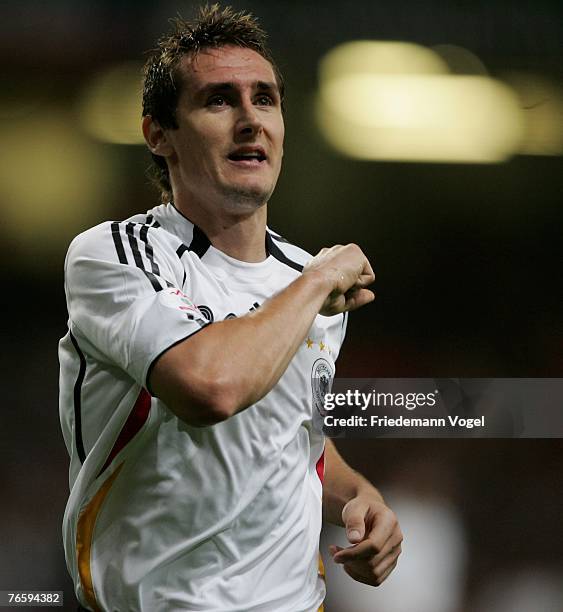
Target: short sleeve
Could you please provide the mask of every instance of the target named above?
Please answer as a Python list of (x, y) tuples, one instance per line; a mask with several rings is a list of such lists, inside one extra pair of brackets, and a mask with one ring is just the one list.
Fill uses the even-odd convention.
[(180, 288), (182, 269), (178, 258), (164, 231), (144, 225), (131, 223), (104, 223), (78, 236), (69, 247), (65, 267), (65, 284), (71, 329), (87, 341), (99, 356), (126, 372), (141, 386), (146, 386), (146, 379), (150, 366), (159, 355), (175, 344), (200, 330), (209, 322)]

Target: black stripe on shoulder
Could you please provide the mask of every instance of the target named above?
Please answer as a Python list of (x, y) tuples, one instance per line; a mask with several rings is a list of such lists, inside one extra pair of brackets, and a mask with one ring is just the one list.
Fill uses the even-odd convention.
[(120, 263), (124, 264), (128, 264), (127, 258), (125, 252), (123, 242), (121, 237), (119, 223), (113, 222), (111, 225), (111, 230), (114, 243), (116, 250)]
[(268, 253), (281, 262), (295, 270), (299, 272), (303, 272), (303, 265), (293, 261), (287, 257), (274, 241), (270, 233), (266, 231), (266, 245)]
[(133, 255), (137, 267), (143, 271), (151, 283), (156, 292), (160, 291), (162, 290), (162, 286), (156, 277), (154, 272), (148, 271), (145, 268), (139, 248), (137, 240), (134, 233), (135, 223), (129, 222), (126, 226), (126, 232), (128, 236), (129, 242)]
[(154, 258), (154, 252), (152, 246), (149, 242), (148, 237), (149, 225), (142, 225), (140, 232), (140, 239), (144, 242), (145, 246), (145, 252), (146, 256), (150, 263), (152, 272), (157, 275), (161, 274), (160, 273), (159, 267)]
[(156, 228), (161, 227), (160, 223), (156, 220), (155, 220), (153, 215), (151, 214), (147, 214), (145, 222), (145, 224), (151, 227), (155, 227)]
[(271, 237), (278, 242), (287, 243), (289, 244), (289, 241), (283, 237), (270, 231), (268, 232)]
[[(141, 233), (140, 238), (145, 244), (145, 251), (151, 264), (152, 271), (146, 270), (135, 234), (135, 226), (140, 224), (129, 222), (125, 226), (125, 232), (135, 265), (144, 273), (156, 292), (161, 291), (163, 288), (156, 275), (159, 274), (159, 269), (154, 259), (152, 247), (148, 242), (147, 232), (149, 226), (145, 225), (141, 225)], [(111, 227), (114, 242), (120, 263), (128, 265), (129, 263), (125, 251), (121, 224), (117, 222), (112, 222)], [(142, 231), (146, 228), (145, 232)]]
[(157, 277), (151, 272), (144, 270), (143, 271), (144, 273), (150, 282), (156, 292), (160, 292), (163, 288)]
[(69, 331), (70, 338), (79, 358), (80, 363), (79, 370), (74, 387), (74, 411), (75, 421), (74, 426), (75, 440), (78, 456), (81, 462), (84, 463), (86, 456), (82, 437), (81, 414), (81, 395), (82, 385), (85, 377), (86, 369), (86, 359), (78, 344), (76, 339), (70, 330)]
[(139, 249), (137, 240), (134, 233), (135, 224), (133, 222), (129, 222), (126, 226), (126, 233), (128, 237), (129, 242), (135, 263), (137, 267), (144, 270), (144, 265), (141, 254)]
[(209, 239), (199, 227), (194, 225), (193, 230), (193, 235), (192, 240), (188, 248), (189, 251), (193, 252), (198, 255), (201, 259), (205, 254), (211, 245)]

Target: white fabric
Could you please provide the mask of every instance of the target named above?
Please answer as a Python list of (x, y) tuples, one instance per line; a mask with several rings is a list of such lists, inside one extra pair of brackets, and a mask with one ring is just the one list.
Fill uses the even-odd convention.
[[(179, 420), (161, 401), (152, 396), (148, 420), (106, 468), (102, 469), (146, 381), (151, 364), (167, 348), (201, 330), (204, 325), (232, 316), (243, 316), (292, 282), (301, 273), (272, 255), (260, 263), (237, 262), (209, 245), (201, 259), (195, 251), (180, 250), (182, 245), (195, 247), (198, 230), (171, 205), (162, 205), (120, 224), (106, 222), (78, 236), (70, 246), (65, 267), (70, 332), (60, 341), (60, 420), (70, 458), (70, 495), (64, 519), (63, 533), (67, 563), (82, 605), (87, 605), (77, 566), (76, 531), (79, 514), (113, 472), (122, 466), (96, 518), (90, 560), (95, 597), (101, 609), (127, 611), (314, 611), (322, 602), (325, 590), (317, 571), (322, 487), (315, 468), (324, 448), (324, 437), (313, 427), (314, 395), (312, 376), (331, 373), (344, 335), (344, 316), (317, 317), (306, 339), (276, 387), (259, 402), (230, 419), (212, 427), (194, 428)], [(276, 237), (274, 243), (288, 260), (303, 265), (311, 256)], [(81, 437), (86, 457), (83, 464), (76, 445)], [(277, 350), (275, 346), (264, 346), (264, 353)], [(80, 427), (75, 423), (79, 405)]]

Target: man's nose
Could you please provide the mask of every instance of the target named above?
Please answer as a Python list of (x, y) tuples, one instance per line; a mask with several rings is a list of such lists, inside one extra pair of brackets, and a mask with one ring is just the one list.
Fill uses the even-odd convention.
[(235, 127), (237, 136), (247, 137), (254, 136), (262, 131), (262, 123), (256, 107), (251, 100), (244, 100), (240, 102), (239, 113)]

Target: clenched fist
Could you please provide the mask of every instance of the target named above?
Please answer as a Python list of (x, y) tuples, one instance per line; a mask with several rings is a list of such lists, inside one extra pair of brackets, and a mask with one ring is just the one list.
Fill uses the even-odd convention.
[(365, 288), (374, 281), (375, 277), (373, 270), (368, 260), (360, 248), (354, 244), (336, 245), (330, 248), (324, 248), (304, 267), (303, 274), (316, 274), (321, 276), (326, 283), (328, 294), (320, 311), (322, 315), (329, 316), (356, 309), (372, 301), (375, 297), (374, 292)]

